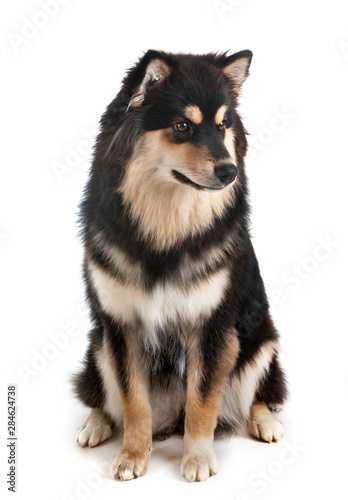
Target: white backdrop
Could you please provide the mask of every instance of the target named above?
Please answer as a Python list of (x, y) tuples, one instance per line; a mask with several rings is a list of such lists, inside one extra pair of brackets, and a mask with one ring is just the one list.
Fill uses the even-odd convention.
[[(346, 488), (347, 414), (347, 267), (346, 263), (347, 225), (348, 8), (345, 1), (208, 0), (142, 1), (115, 2), (104, 0), (20, 0), (2, 5), (1, 50), (1, 193), (0, 204), (1, 318), (1, 491), (10, 496), (6, 486), (7, 460), (7, 384), (17, 384), (17, 498), (73, 500), (128, 498), (186, 498), (190, 495), (227, 500), (315, 498), (343, 498)], [(109, 467), (121, 444), (117, 438), (96, 449), (79, 449), (74, 442), (76, 430), (89, 413), (71, 395), (68, 378), (77, 368), (85, 349), (88, 326), (81, 275), (82, 250), (77, 237), (76, 212), (89, 167), (91, 148), (100, 115), (117, 92), (125, 70), (148, 48), (202, 53), (210, 51), (252, 49), (254, 57), (240, 109), (251, 138), (247, 164), (251, 191), (253, 240), (282, 340), (282, 358), (290, 383), (291, 397), (281, 416), (286, 432), (283, 441), (272, 445), (242, 438), (219, 441), (216, 446), (220, 461), (220, 473), (203, 484), (190, 484), (180, 477), (181, 439), (155, 444), (147, 476), (128, 483), (113, 482)]]

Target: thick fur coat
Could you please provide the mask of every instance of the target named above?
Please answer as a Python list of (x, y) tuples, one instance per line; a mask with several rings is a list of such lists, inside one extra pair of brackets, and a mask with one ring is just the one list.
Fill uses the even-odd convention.
[(91, 415), (79, 431), (78, 440), (81, 445), (95, 446), (110, 436), (112, 426), (124, 430), (123, 446), (113, 465), (114, 477), (125, 480), (142, 475), (147, 469), (152, 440), (180, 433), (184, 435), (183, 475), (189, 480), (204, 480), (217, 472), (217, 461), (213, 446), (214, 434), (239, 432), (245, 426), (255, 436), (268, 441), (279, 440), (283, 428), (270, 412), (284, 402), (286, 394), (285, 379), (277, 358), (278, 336), (271, 319), (265, 290), (249, 234), (248, 194), (244, 163), (247, 146), (246, 133), (237, 109), (240, 89), (248, 73), (252, 55), (248, 50), (236, 54), (176, 55), (149, 50), (125, 76), (121, 90), (102, 116), (93, 162), (81, 209), (81, 233), (85, 249), (84, 274), (93, 325), (83, 369), (74, 379), (76, 394), (84, 404), (92, 408)]

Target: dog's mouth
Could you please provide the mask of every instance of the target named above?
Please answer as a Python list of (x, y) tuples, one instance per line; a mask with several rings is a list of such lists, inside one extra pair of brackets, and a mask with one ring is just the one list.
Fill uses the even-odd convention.
[(187, 177), (183, 174), (175, 170), (172, 170), (172, 173), (175, 178), (175, 179), (184, 184), (190, 185), (200, 190), (208, 189), (209, 190), (221, 190), (227, 186), (230, 182), (229, 183), (218, 186), (209, 186), (201, 185), (193, 181)]

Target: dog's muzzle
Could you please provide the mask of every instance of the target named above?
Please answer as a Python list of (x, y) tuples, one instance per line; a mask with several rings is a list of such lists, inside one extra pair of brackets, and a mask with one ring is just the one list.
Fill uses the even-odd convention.
[(227, 186), (229, 184), (234, 181), (238, 174), (238, 169), (233, 163), (227, 162), (219, 165), (214, 168), (214, 172), (215, 176), (219, 179), (220, 182)]

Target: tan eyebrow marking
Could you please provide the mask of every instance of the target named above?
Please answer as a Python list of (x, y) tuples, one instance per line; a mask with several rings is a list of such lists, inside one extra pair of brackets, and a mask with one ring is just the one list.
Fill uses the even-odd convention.
[(191, 121), (195, 124), (199, 125), (202, 121), (203, 120), (203, 116), (201, 111), (198, 106), (194, 105), (188, 105), (184, 110), (184, 115)]
[(227, 110), (227, 106), (226, 105), (222, 105), (218, 110), (215, 115), (215, 116), (214, 120), (216, 125), (219, 125), (223, 120), (225, 116)]

